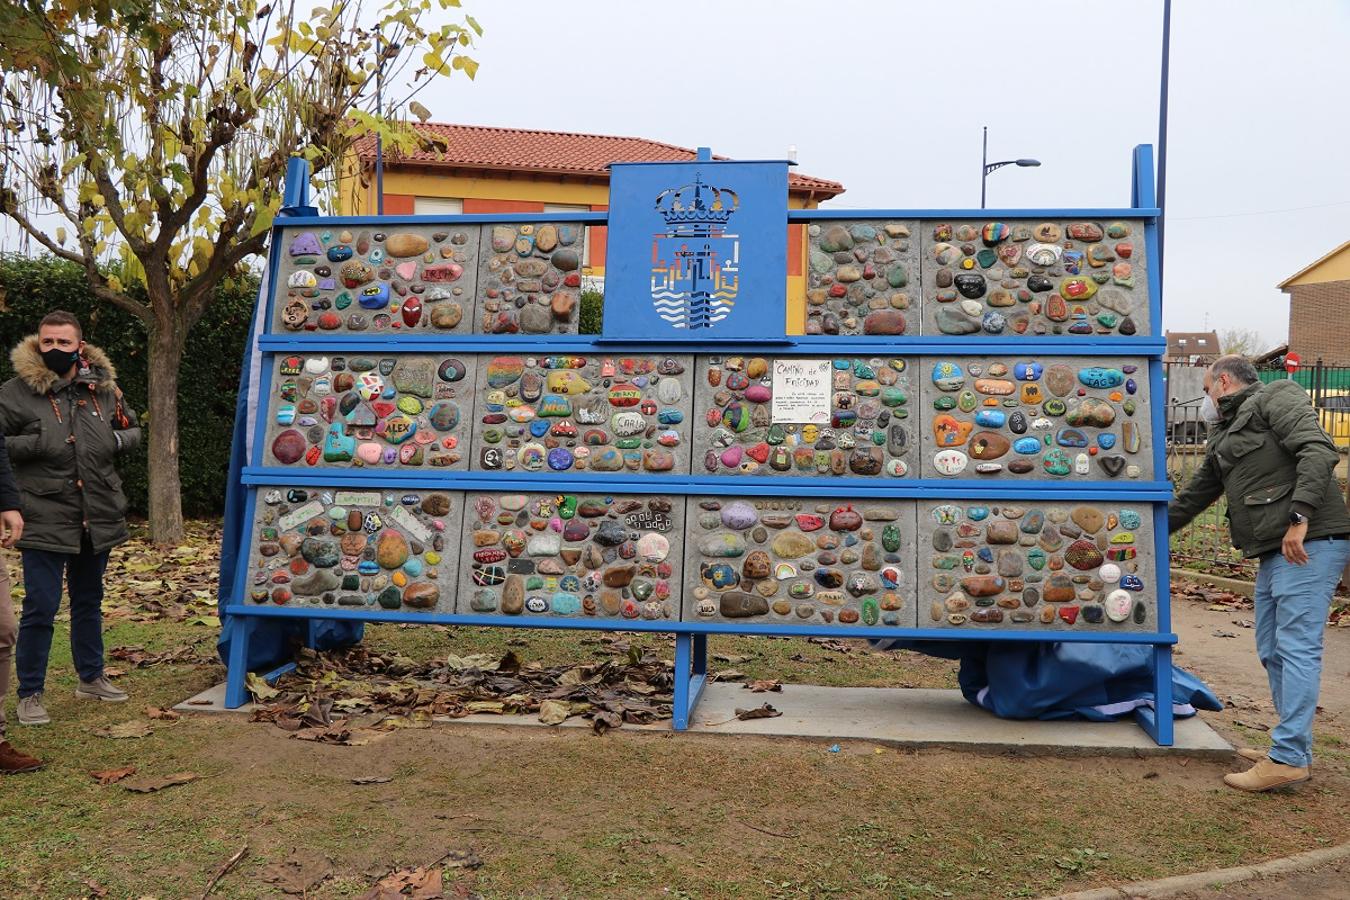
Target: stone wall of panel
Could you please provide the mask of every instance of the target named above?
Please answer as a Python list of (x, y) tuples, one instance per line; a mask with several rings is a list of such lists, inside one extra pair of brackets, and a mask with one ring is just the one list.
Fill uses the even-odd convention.
[(992, 335), (1152, 335), (1157, 324), (1150, 321), (1144, 223), (1140, 220), (1080, 221), (1009, 220), (1004, 221), (957, 220), (922, 223), (923, 334), (977, 337)]
[(246, 594), (248, 602), (293, 607), (341, 608), (378, 611), (454, 613), (463, 497), (456, 492), (419, 490), (259, 487), (250, 544)]
[(686, 516), (683, 620), (746, 624), (815, 625), (879, 625), (913, 628), (916, 620), (914, 576), (916, 547), (915, 501), (885, 500), (855, 502), (801, 498), (690, 498)]
[(577, 334), (579, 315), (580, 274), (585, 226), (580, 224), (540, 222), (525, 224), (483, 225), (478, 274), (475, 334)]
[[(694, 385), (693, 472), (723, 475), (818, 476), (897, 478), (917, 470), (915, 427), (909, 413), (915, 402), (915, 373), (909, 357), (850, 357), (826, 358), (700, 355)], [(812, 415), (792, 414), (773, 397), (775, 376), (788, 362), (818, 364), (829, 383), (829, 402)]]
[(312, 354), (275, 355), (271, 392), (267, 401), (264, 465), (409, 468), (467, 469), (476, 362), (475, 355), (391, 354)]
[(677, 619), (679, 615), (679, 575), (682, 569), (682, 538), (684, 526), (684, 498), (642, 495), (620, 496), (544, 493), (518, 494), (476, 493), (468, 495), (464, 529), (458, 612), (462, 614), (583, 616), (601, 619)]
[(835, 335), (919, 335), (919, 242), (915, 236), (919, 222), (911, 220), (833, 220), (812, 223), (807, 227), (808, 255), (805, 334)]
[(954, 355), (922, 358), (922, 456), (924, 477), (976, 478), (980, 480), (1150, 480), (1153, 475), (1148, 360), (1134, 357), (999, 357)]
[(486, 471), (566, 472), (570, 471), (688, 473), (694, 364), (692, 355), (644, 355), (621, 353), (578, 356), (540, 353), (536, 355), (483, 356), (474, 416), (474, 468)]
[(920, 550), (918, 623), (922, 627), (1095, 631), (1152, 631), (1157, 629), (1157, 598), (1152, 507), (1146, 503), (1089, 503), (1057, 502), (1014, 504), (996, 501), (940, 502), (922, 501), (918, 508), (918, 538)]
[(283, 229), (278, 240), (282, 247), (274, 292), (273, 332), (402, 333), (467, 334), (472, 330), (475, 290), (479, 274), (479, 243), (482, 225), (410, 225), (389, 227), (388, 231), (369, 226)]

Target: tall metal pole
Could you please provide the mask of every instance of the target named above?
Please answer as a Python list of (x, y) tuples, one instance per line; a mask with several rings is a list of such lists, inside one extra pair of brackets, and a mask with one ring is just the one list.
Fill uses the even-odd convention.
[(1156, 199), (1159, 210), (1159, 216), (1157, 222), (1157, 267), (1159, 275), (1159, 284), (1162, 283), (1165, 242), (1164, 226), (1165, 216), (1168, 107), (1168, 98), (1170, 59), (1170, 29), (1172, 0), (1164, 0), (1163, 11), (1161, 74), (1159, 111), (1159, 126)]
[(983, 126), (982, 148), (981, 183), (981, 197), (980, 208), (984, 210), (986, 203), (986, 193), (985, 191), (987, 175), (987, 126)]
[[(382, 145), (382, 135), (377, 131), (376, 156), (376, 209), (377, 215), (383, 215), (384, 209), (384, 196), (383, 183), (384, 169)], [(377, 32), (376, 40), (377, 52), (377, 72), (376, 76), (377, 94), (377, 118), (383, 118), (382, 95), (383, 48), (382, 35)]]

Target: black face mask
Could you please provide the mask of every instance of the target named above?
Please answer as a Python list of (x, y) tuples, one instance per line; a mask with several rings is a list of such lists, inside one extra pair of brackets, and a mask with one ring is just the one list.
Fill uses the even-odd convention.
[(68, 351), (53, 347), (40, 353), (47, 368), (57, 374), (63, 376), (79, 361), (79, 351)]

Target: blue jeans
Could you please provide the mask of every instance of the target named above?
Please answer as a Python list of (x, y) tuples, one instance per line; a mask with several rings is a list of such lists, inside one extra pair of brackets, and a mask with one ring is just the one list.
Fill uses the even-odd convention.
[(69, 589), (71, 618), (70, 637), (74, 665), (81, 681), (92, 681), (102, 676), (104, 664), (101, 611), (103, 596), (103, 576), (108, 560), (108, 552), (94, 553), (86, 531), (79, 554), (70, 554), (28, 549), (22, 550), (25, 595), (19, 626), (16, 659), (19, 698), (43, 692), (52, 639), (54, 622), (61, 602), (63, 574)]
[(1324, 632), (1332, 595), (1344, 567), (1350, 559), (1350, 541), (1317, 539), (1303, 544), (1309, 558), (1305, 565), (1294, 565), (1277, 552), (1261, 560), (1255, 590), (1255, 632), (1258, 656), (1266, 670), (1279, 723), (1271, 732), (1272, 746), (1269, 755), (1273, 761), (1300, 768), (1311, 764), (1312, 727), (1319, 692)]

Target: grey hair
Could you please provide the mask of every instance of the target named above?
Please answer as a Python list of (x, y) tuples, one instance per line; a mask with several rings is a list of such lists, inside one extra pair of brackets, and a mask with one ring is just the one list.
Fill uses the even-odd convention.
[(1256, 368), (1248, 358), (1237, 354), (1230, 354), (1221, 357), (1211, 364), (1210, 369), (1211, 376), (1215, 377), (1226, 374), (1243, 385), (1250, 385), (1259, 381), (1259, 376)]

